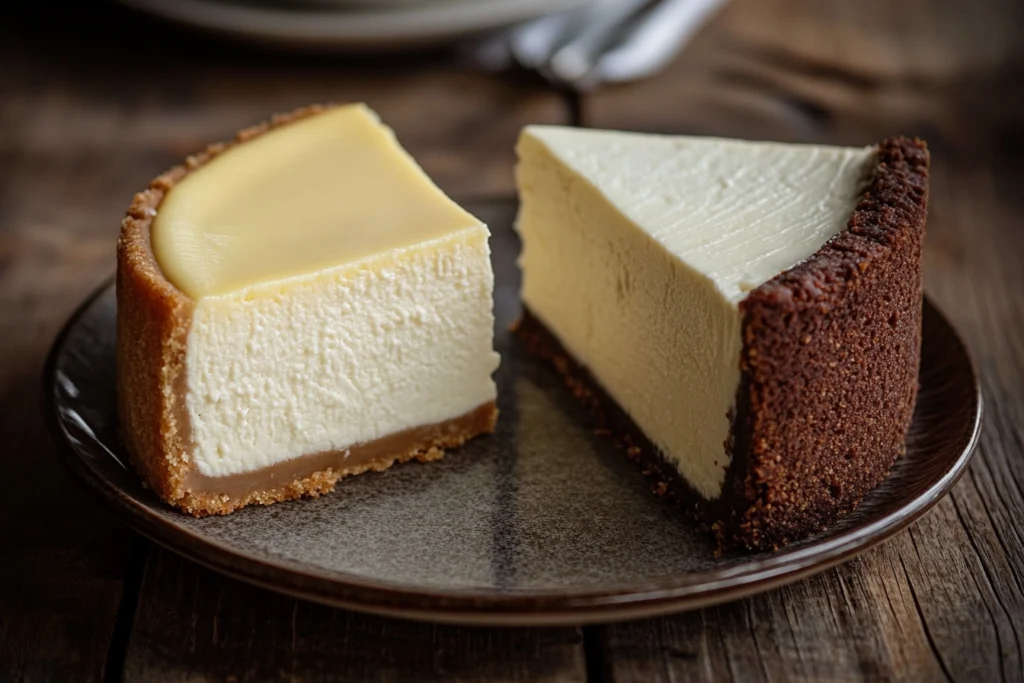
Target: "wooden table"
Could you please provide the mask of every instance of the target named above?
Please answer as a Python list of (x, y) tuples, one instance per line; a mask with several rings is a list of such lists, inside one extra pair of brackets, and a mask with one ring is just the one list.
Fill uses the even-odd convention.
[[(1012, 0), (735, 0), (665, 73), (642, 83), (581, 97), (559, 94), (525, 73), (494, 77), (468, 71), (444, 55), (366, 60), (269, 54), (203, 40), (103, 3), (34, 3), (37, 9), (0, 19), (0, 538), (0, 680), (388, 680), (672, 681), (691, 680), (1021, 680), (1024, 663), (1024, 118), (1024, 2)], [(519, 128), (528, 121), (862, 145), (898, 131), (927, 137), (935, 165), (926, 264), (927, 289), (968, 340), (981, 370), (986, 401), (984, 433), (971, 469), (950, 495), (913, 527), (843, 567), (755, 598), (674, 617), (607, 626), (534, 630), (471, 629), (391, 621), (299, 602), (212, 574), (135, 536), (96, 504), (60, 469), (40, 418), (40, 370), (45, 353), (62, 322), (84, 295), (111, 273), (118, 223), (133, 192), (184, 155), (272, 113), (323, 100), (367, 100), (381, 113), (444, 189), (488, 220), (506, 220), (513, 208), (512, 145)]]

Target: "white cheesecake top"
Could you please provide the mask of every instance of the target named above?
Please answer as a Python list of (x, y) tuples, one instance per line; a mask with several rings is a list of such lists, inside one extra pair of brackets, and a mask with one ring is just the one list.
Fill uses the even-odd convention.
[(752, 290), (812, 255), (830, 238), (844, 230), (873, 168), (874, 147), (849, 148), (742, 141), (702, 137), (668, 136), (531, 125), (523, 135), (541, 142), (562, 162), (600, 190), (609, 203), (671, 253), (713, 281), (726, 299), (736, 305)]
[(300, 119), (231, 148), (179, 181), (162, 201), (152, 227), (153, 253), (169, 281), (194, 299), (238, 291), (255, 284), (306, 274), (436, 238), (482, 224), (444, 195), (397, 142), (393, 133), (365, 105), (348, 105)]
[(520, 139), (517, 175), (522, 201), (517, 225), (522, 238), (523, 301), (632, 419), (699, 493), (711, 500), (720, 495), (732, 454), (727, 445), (741, 376), (742, 314), (738, 305), (750, 291), (808, 258), (846, 227), (874, 167), (875, 148), (853, 149), (625, 133), (538, 126), (526, 129)]

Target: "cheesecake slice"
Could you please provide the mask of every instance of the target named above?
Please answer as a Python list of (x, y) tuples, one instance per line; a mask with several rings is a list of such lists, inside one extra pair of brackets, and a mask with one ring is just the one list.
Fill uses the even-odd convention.
[(341, 477), (411, 459), (430, 460), (474, 436), (492, 431), (496, 420), (492, 304), (493, 279), (486, 226), (444, 196), (367, 107), (354, 105), (303, 110), (240, 133), (233, 143), (213, 146), (163, 175), (135, 197), (122, 227), (117, 254), (117, 375), (121, 431), (134, 468), (161, 499), (193, 515), (224, 514), (253, 503), (265, 504), (330, 491)]
[(656, 491), (670, 494), (726, 546), (773, 549), (826, 527), (852, 508), (883, 478), (903, 449), (918, 387), (922, 300), (921, 253), (926, 216), (928, 155), (923, 142), (895, 138), (867, 148), (842, 148), (623, 133), (538, 126), (525, 129), (518, 144), (523, 317), (516, 332), (529, 349), (553, 363), (598, 421), (657, 482)]

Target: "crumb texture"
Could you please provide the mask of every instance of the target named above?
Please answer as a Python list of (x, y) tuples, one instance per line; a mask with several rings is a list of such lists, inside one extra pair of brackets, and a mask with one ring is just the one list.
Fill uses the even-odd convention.
[[(482, 225), (452, 235), (448, 252), (436, 247), (436, 258), (423, 268), (418, 295), (430, 284), (432, 300), (416, 299), (408, 293), (409, 279), (392, 284), (396, 270), (387, 265), (378, 280), (409, 310), (383, 307), (373, 299), (344, 322), (337, 310), (314, 309), (324, 297), (306, 296), (314, 314), (301, 318), (292, 311), (256, 311), (240, 324), (241, 332), (228, 339), (219, 325), (227, 315), (198, 315), (213, 306), (208, 298), (195, 301), (169, 281), (153, 254), (152, 225), (167, 193), (185, 177), (232, 147), (279, 127), (322, 112), (327, 108), (314, 105), (240, 132), (232, 143), (215, 144), (155, 179), (145, 191), (136, 194), (123, 222), (117, 248), (117, 369), (119, 430), (132, 464), (145, 483), (163, 500), (192, 514), (223, 514), (253, 502), (263, 504), (330, 491), (339, 478), (413, 459), (431, 460), (475, 435), (493, 430), (495, 420), (493, 370), (498, 361), (491, 344), (491, 291), (493, 287), (486, 230)], [(251, 404), (236, 406), (223, 399), (239, 393), (239, 377), (265, 383), (271, 372), (287, 375), (287, 386), (294, 389), (297, 362), (306, 360), (305, 385), (331, 394), (317, 379), (326, 375), (355, 388), (341, 402), (333, 392), (337, 410), (320, 421), (336, 432), (340, 423), (395, 418), (366, 433), (346, 433), (333, 440), (323, 437), (289, 450), (265, 448), (255, 439), (237, 449), (218, 448), (232, 456), (270, 453), (289, 466), (276, 472), (276, 478), (254, 483), (245, 490), (218, 491), (217, 484), (254, 466), (207, 468), (196, 443), (222, 445), (249, 426), (237, 416), (256, 414), (263, 433), (274, 418), (275, 434), (307, 436), (315, 431), (300, 421), (312, 414), (300, 404), (324, 406), (323, 396), (308, 391), (295, 400), (269, 401), (266, 387), (250, 386)], [(258, 368), (228, 366), (240, 355), (197, 360), (195, 336), (214, 327), (213, 342), (204, 348), (236, 349), (256, 341), (267, 342)], [(375, 376), (360, 384), (357, 373), (373, 364), (350, 363), (353, 372), (345, 376), (336, 366), (353, 356), (365, 359), (370, 354), (391, 377), (407, 377), (419, 382), (390, 382), (391, 395), (371, 403), (384, 383)], [(370, 327), (360, 348), (348, 342), (342, 353), (309, 330), (332, 320), (332, 333), (351, 332), (359, 323)], [(204, 385), (212, 399), (199, 411), (193, 410), (194, 367), (224, 378), (223, 386)], [(416, 439), (392, 443), (392, 448), (351, 460), (348, 454), (400, 432), (414, 434)], [(279, 313), (291, 324), (290, 335), (264, 337), (250, 333)], [(462, 371), (475, 374), (481, 381), (464, 396), (453, 390), (450, 379)], [(289, 298), (275, 292), (266, 302), (245, 302), (230, 313), (275, 305)], [(224, 404), (228, 413), (219, 441), (209, 438), (211, 419), (224, 417)], [(351, 292), (334, 292), (337, 307), (353, 309)], [(459, 296), (473, 300), (472, 318), (452, 302)], [(461, 336), (456, 341), (435, 339), (438, 330)], [(402, 374), (400, 363), (418, 367), (420, 375)], [(460, 255), (471, 255), (477, 270), (467, 270)], [(473, 359), (466, 359), (465, 344), (472, 344)], [(448, 291), (437, 290), (442, 280), (451, 284)], [(451, 319), (462, 325), (452, 332)], [(394, 330), (404, 324), (405, 337)], [(300, 406), (289, 412), (280, 406)]]
[[(268, 470), (254, 472), (242, 476), (216, 477), (195, 476), (187, 478), (181, 495), (166, 501), (187, 513), (197, 517), (228, 514), (245, 506), (254, 504), (265, 505), (305, 497), (313, 498), (332, 491), (340, 479), (370, 471), (382, 472), (397, 464), (415, 460), (423, 463), (442, 459), (445, 449), (456, 448), (475, 436), (494, 431), (498, 412), (493, 402), (481, 406), (464, 416), (442, 423), (419, 428), (375, 442), (339, 451), (304, 456), (292, 462), (281, 463), (275, 468), (283, 477), (272, 478)], [(275, 479), (286, 483), (272, 484)]]
[(117, 246), (116, 296), (117, 300), (117, 369), (119, 430), (133, 466), (147, 485), (166, 501), (176, 500), (184, 494), (182, 481), (191, 468), (191, 434), (183, 399), (186, 377), (185, 364), (188, 338), (195, 302), (168, 281), (155, 260), (151, 242), (152, 223), (162, 200), (172, 187), (191, 172), (232, 147), (277, 127), (325, 111), (323, 106), (312, 106), (241, 131), (232, 142), (214, 144), (154, 179), (146, 190), (136, 194), (123, 220)]
[(605, 391), (528, 309), (514, 330), (527, 350), (553, 366), (593, 417), (599, 432), (607, 435), (655, 481), (655, 493), (672, 496), (701, 527), (715, 532), (721, 547), (773, 550), (821, 530), (855, 507), (884, 477), (903, 450), (917, 393), (922, 314), (921, 256), (928, 200), (928, 152), (922, 141), (899, 138), (882, 141), (872, 184), (858, 204), (845, 231), (833, 238), (808, 260), (765, 283), (741, 303), (743, 344), (740, 384), (730, 439), (723, 447), (733, 453), (722, 496), (715, 500), (704, 499), (679, 473)]
[(830, 525), (851, 509), (885, 477), (896, 458), (903, 453), (918, 387), (923, 297), (921, 259), (928, 200), (928, 153), (923, 141), (898, 138), (880, 143), (878, 167), (872, 185), (857, 207), (846, 231), (832, 239), (808, 261), (789, 270), (752, 292), (744, 302), (742, 378), (734, 435), (737, 450), (746, 465), (742, 494), (749, 504), (727, 529), (734, 542), (757, 549), (777, 547)]

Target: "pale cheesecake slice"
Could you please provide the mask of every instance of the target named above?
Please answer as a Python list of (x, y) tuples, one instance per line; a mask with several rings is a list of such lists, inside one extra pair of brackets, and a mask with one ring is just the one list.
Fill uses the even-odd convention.
[(552, 361), (634, 459), (702, 523), (716, 530), (722, 544), (770, 549), (829, 525), (879, 483), (903, 448), (917, 391), (922, 299), (920, 262), (927, 201), (927, 153), (922, 142), (899, 139), (862, 149), (636, 134), (537, 126), (525, 129), (518, 144), (524, 316), (517, 330), (530, 349)]
[(268, 503), (329, 491), (341, 477), (411, 459), (429, 460), (479, 434), (492, 431), (496, 420), (492, 304), (493, 279), (486, 226), (443, 195), (366, 106), (306, 109), (241, 133), (233, 144), (213, 146), (155, 180), (147, 190), (137, 195), (124, 222), (118, 246), (118, 393), (122, 435), (133, 464), (147, 484), (167, 502), (193, 514), (227, 513), (250, 503)]

